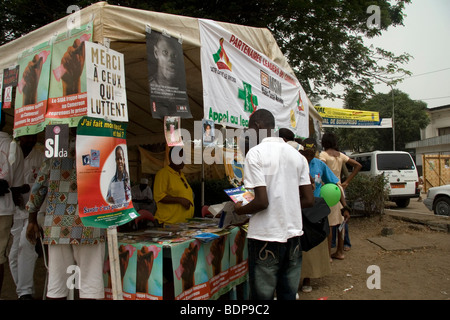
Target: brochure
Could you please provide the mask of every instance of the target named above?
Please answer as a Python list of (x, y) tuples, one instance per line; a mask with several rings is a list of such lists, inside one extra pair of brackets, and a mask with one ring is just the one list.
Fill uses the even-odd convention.
[(224, 190), (231, 199), (233, 201), (236, 203), (242, 201), (242, 205), (246, 205), (254, 199), (254, 193), (250, 191), (241, 186), (242, 187), (238, 187)]

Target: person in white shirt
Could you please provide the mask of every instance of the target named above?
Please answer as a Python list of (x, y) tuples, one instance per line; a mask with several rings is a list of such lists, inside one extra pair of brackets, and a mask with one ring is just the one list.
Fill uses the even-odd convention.
[(133, 204), (134, 208), (138, 211), (142, 209), (147, 210), (154, 214), (156, 210), (156, 206), (153, 199), (153, 194), (151, 189), (149, 185), (148, 186), (149, 180), (146, 178), (141, 178), (139, 184), (132, 187), (131, 190)]
[(241, 202), (235, 205), (235, 212), (240, 215), (244, 214), (251, 215), (249, 222), (247, 237), (248, 241), (249, 279), (251, 299), (258, 300), (269, 300), (274, 298), (275, 291), (278, 300), (295, 300), (301, 273), (302, 251), (299, 237), (303, 234), (302, 227), (302, 208), (311, 207), (314, 203), (314, 199), (309, 172), (309, 168), (306, 158), (288, 144), (281, 138), (273, 136), (275, 121), (270, 111), (263, 109), (258, 109), (251, 116), (249, 120), (249, 130), (255, 130), (259, 142), (260, 135), (265, 134), (265, 138), (257, 145), (251, 148), (246, 155), (244, 167), (244, 186), (248, 189), (254, 189), (255, 199), (243, 207)]
[(16, 208), (16, 212), (14, 216), (14, 222), (11, 231), (13, 238), (9, 256), (9, 264), (12, 276), (16, 286), (16, 292), (20, 300), (31, 300), (34, 292), (34, 273), (35, 265), (38, 255), (35, 249), (35, 245), (31, 244), (26, 238), (26, 231), (28, 223), (28, 213), (25, 209), (25, 205), (28, 201), (31, 187), (35, 181), (38, 172), (41, 165), (45, 160), (44, 150), (41, 145), (36, 145), (37, 139), (37, 134), (18, 137), (19, 144), (24, 156), (24, 184), (22, 187), (22, 202)]
[(15, 213), (15, 202), (18, 198), (17, 190), (23, 185), (24, 178), (23, 169), (23, 156), (22, 152), (15, 142), (13, 142), (9, 134), (3, 131), (6, 122), (4, 110), (1, 111), (0, 136), (0, 294), (2, 289), (4, 274), (4, 265), (7, 261), (6, 251), (13, 222), (13, 216)]

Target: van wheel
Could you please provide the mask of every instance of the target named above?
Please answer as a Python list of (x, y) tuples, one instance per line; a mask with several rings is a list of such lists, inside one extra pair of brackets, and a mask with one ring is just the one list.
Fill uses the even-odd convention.
[(450, 199), (446, 197), (441, 197), (437, 199), (436, 199), (434, 212), (437, 216), (438, 215), (450, 216)]
[(410, 199), (408, 198), (406, 199), (399, 199), (395, 200), (396, 205), (401, 208), (405, 208), (409, 205), (410, 201)]

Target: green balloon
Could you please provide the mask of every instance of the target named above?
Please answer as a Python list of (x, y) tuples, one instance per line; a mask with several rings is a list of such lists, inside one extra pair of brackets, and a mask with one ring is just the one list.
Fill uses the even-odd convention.
[(320, 191), (320, 195), (325, 201), (329, 207), (331, 207), (335, 205), (340, 201), (341, 193), (340, 188), (335, 184), (330, 183), (322, 186)]

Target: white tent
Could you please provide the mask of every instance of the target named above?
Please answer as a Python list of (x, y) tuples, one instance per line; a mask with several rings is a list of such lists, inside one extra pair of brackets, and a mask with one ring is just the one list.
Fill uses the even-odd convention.
[[(198, 19), (189, 17), (161, 13), (110, 5), (105, 2), (99, 2), (77, 12), (78, 22), (82, 25), (91, 21), (93, 22), (93, 37), (92, 41), (104, 44), (108, 41), (111, 48), (124, 54), (129, 120), (127, 132), (127, 141), (128, 145), (159, 143), (164, 142), (163, 123), (162, 119), (155, 119), (151, 117), (148, 81), (145, 29), (147, 25), (158, 31), (165, 31), (175, 37), (181, 37), (183, 50), (186, 73), (187, 91), (193, 119), (183, 119), (182, 127), (192, 132), (194, 121), (203, 119), (203, 98), (200, 56), (200, 39)], [(0, 47), (0, 70), (16, 65), (18, 55), (22, 52), (50, 39), (53, 35), (66, 32), (74, 16), (68, 16), (38, 29), (22, 37)], [(293, 75), (292, 70), (270, 31), (265, 28), (257, 28), (221, 22), (216, 22), (221, 26), (239, 37)], [(314, 130), (312, 123), (321, 123), (321, 117), (314, 108), (309, 100), (310, 132)], [(12, 133), (13, 109), (6, 109), (7, 117), (7, 131)]]

